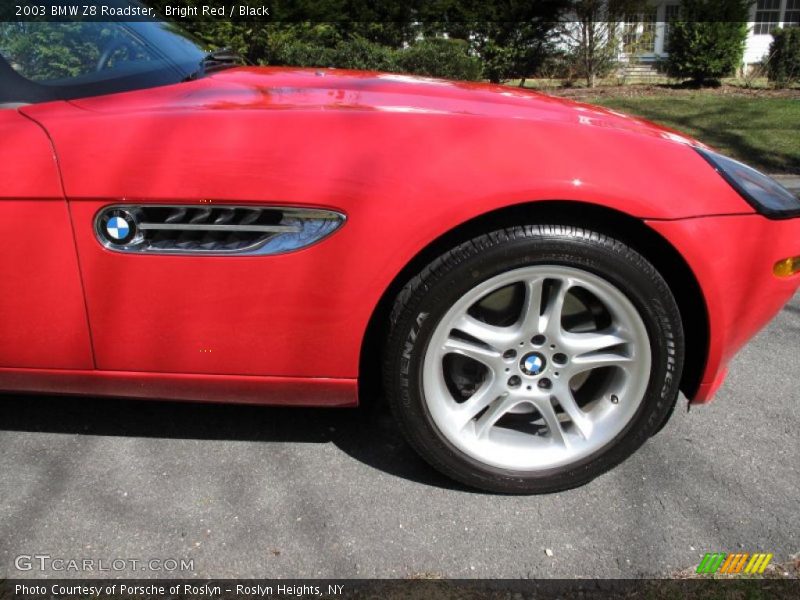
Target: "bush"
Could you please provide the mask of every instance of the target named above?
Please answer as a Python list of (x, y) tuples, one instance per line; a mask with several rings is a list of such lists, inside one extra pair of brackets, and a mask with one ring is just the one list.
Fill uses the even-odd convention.
[(544, 58), (541, 64), (534, 73), (536, 78), (570, 80), (575, 79), (577, 70), (574, 57), (569, 53), (561, 51), (557, 51)]
[(388, 71), (398, 71), (397, 52), (390, 47), (369, 41), (359, 36), (355, 36), (347, 40), (339, 42), (334, 49), (331, 66), (346, 69)]
[(418, 41), (412, 46), (398, 52), (398, 63), (401, 70), (420, 75), (463, 80), (477, 80), (481, 78), (482, 68), (480, 60), (470, 54), (468, 44), (463, 40), (439, 38)]
[(668, 74), (676, 77), (689, 78), (701, 85), (717, 81), (723, 77), (733, 74), (742, 61), (747, 34), (747, 23), (749, 16), (750, 0), (682, 0), (680, 20), (671, 24), (669, 57), (667, 63)]
[(770, 47), (769, 60), (767, 67), (769, 80), (780, 86), (784, 86), (800, 80), (800, 28), (796, 27), (780, 29), (773, 32), (773, 41)]
[(265, 63), (272, 65), (286, 65), (302, 67), (332, 67), (346, 69), (398, 72), (402, 71), (419, 75), (468, 80), (478, 80), (481, 76), (481, 64), (479, 59), (470, 55), (467, 43), (461, 40), (436, 38), (419, 41), (411, 47), (401, 50), (370, 41), (358, 35), (353, 35), (345, 39), (330, 35), (330, 31), (326, 29), (291, 28), (271, 32)]
[(273, 65), (288, 65), (302, 67), (324, 67), (331, 66), (334, 61), (334, 47), (342, 40), (338, 34), (325, 24), (313, 25), (298, 24), (279, 28), (275, 27), (269, 29), (265, 53), (257, 62)]
[(324, 24), (312, 27), (290, 27), (285, 29), (272, 31), (269, 38), (268, 51), (264, 61), (271, 65), (285, 65), (303, 67), (333, 67), (346, 69), (367, 70), (397, 71), (397, 52), (390, 47), (367, 40), (357, 35), (344, 39), (335, 31)]
[(333, 63), (333, 50), (319, 44), (303, 42), (296, 39), (270, 39), (267, 61), (269, 65), (288, 65), (300, 67), (327, 67)]

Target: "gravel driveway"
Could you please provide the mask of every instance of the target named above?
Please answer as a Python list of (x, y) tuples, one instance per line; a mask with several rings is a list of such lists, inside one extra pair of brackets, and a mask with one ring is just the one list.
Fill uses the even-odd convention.
[[(451, 483), (426, 466), (401, 440), (389, 417), (379, 411), (285, 409), (26, 396), (0, 396), (0, 577), (42, 576), (38, 570), (19, 572), (14, 566), (16, 556), (42, 554), (65, 559), (185, 559), (193, 561), (193, 571), (168, 573), (126, 569), (114, 576), (281, 577), (401, 577), (431, 575), (454, 577), (619, 577), (664, 575), (695, 566), (706, 551), (771, 551), (780, 562), (799, 551), (800, 429), (800, 299), (798, 295), (773, 324), (739, 355), (715, 403), (686, 412), (684, 401), (666, 428), (623, 465), (581, 489), (540, 497), (507, 497), (477, 493)], [(47, 571), (50, 576), (77, 575)]]

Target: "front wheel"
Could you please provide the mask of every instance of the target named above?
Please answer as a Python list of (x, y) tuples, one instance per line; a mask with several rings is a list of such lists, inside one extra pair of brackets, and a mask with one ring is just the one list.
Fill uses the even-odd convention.
[(525, 493), (557, 491), (585, 483), (624, 460), (651, 436), (668, 416), (676, 400), (685, 351), (679, 310), (665, 281), (648, 261), (623, 243), (595, 232), (567, 226), (531, 226), (505, 229), (478, 237), (438, 257), (406, 285), (395, 303), (385, 361), (384, 378), (391, 407), (408, 441), (434, 467), (463, 483), (491, 491)]

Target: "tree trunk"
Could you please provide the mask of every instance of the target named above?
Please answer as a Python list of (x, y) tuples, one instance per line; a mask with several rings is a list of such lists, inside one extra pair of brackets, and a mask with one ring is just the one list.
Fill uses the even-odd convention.
[(525, 87), (526, 78), (524, 77), (523, 76), (520, 80), (518, 87), (523, 88)]

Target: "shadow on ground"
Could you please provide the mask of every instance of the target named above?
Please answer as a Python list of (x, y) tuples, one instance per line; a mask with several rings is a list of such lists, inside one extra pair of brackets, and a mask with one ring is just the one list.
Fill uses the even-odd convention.
[(423, 461), (404, 441), (385, 403), (376, 403), (355, 409), (292, 408), (101, 398), (1, 395), (2, 415), (0, 431), (40, 432), (75, 435), (260, 442), (331, 443), (356, 460), (392, 475), (427, 485), (463, 491), (470, 491), (440, 474)]

